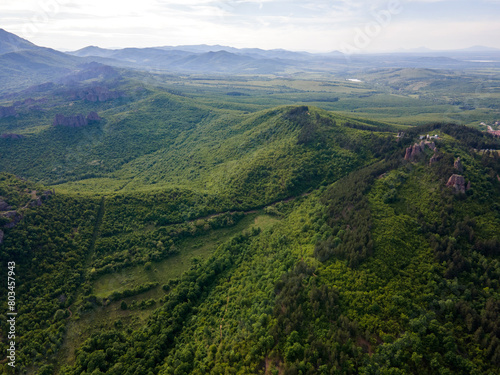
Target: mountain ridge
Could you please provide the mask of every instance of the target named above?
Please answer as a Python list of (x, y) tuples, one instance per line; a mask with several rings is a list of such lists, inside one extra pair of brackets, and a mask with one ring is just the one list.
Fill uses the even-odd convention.
[(0, 28), (0, 55), (7, 53), (20, 51), (25, 50), (30, 50), (42, 48), (22, 38), (21, 38), (16, 35), (5, 30)]

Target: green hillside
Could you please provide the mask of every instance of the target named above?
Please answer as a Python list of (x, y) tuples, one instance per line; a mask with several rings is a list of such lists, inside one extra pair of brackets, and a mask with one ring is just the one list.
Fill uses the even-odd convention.
[(427, 374), (500, 375), (500, 137), (500, 82), (496, 52), (453, 51), (389, 54), (324, 54), (200, 45), (171, 47), (108, 49), (89, 47), (68, 54), (38, 46), (0, 28), (0, 280), (0, 353), (0, 374), (47, 375), (205, 375)]
[[(498, 373), (500, 355), (498, 318), (500, 265), (498, 261), (500, 217), (500, 161), (498, 154), (480, 150), (499, 148), (499, 141), (466, 127), (439, 124), (407, 130), (404, 138), (397, 139), (389, 126), (345, 118), (310, 106), (286, 106), (247, 114), (209, 108), (173, 94), (153, 93), (130, 106), (128, 117), (119, 106), (101, 111), (104, 121), (81, 128), (42, 126), (26, 133), (26, 138), (1, 140), (14, 150), (23, 150), (16, 141), (30, 142), (31, 148), (51, 155), (50, 167), (44, 156), (34, 166), (21, 156), (8, 164), (46, 183), (69, 182), (53, 185), (56, 194), (46, 193), (49, 189), (2, 173), (0, 196), (22, 217), (14, 227), (5, 229), (0, 252), (1, 262), (16, 261), (17, 329), (19, 333), (17, 364), (29, 374), (185, 374), (255, 373), (314, 374), (442, 373), (475, 374)], [(404, 160), (405, 150), (422, 134), (439, 134), (435, 152), (428, 147), (410, 161)], [(80, 158), (56, 175), (50, 168), (66, 160), (56, 149), (74, 149), (75, 140), (87, 142)], [(452, 174), (460, 174), (471, 187), (463, 193), (445, 185)], [(87, 164), (99, 156), (107, 167)], [(97, 134), (98, 140), (74, 136), (86, 133)], [(12, 223), (2, 208), (3, 226)], [(461, 158), (461, 172), (453, 166), (457, 157)], [(49, 139), (57, 143), (48, 153)], [(6, 298), (2, 295), (2, 311), (6, 311)], [(3, 372), (10, 373), (6, 363), (1, 364)]]
[[(187, 78), (152, 75), (90, 64), (75, 72), (71, 81), (44, 84), (0, 99), (0, 250), (1, 263), (15, 262), (17, 372), (30, 374), (498, 374), (500, 363), (499, 299), (500, 141), (488, 134), (465, 126), (437, 123), (412, 128), (398, 118), (423, 122), (451, 105), (430, 98), (416, 99), (406, 92), (419, 89), (419, 82), (431, 85), (443, 76), (434, 71), (413, 70), (372, 72), (366, 76), (399, 88), (409, 78), (412, 84), (397, 94), (352, 82), (243, 77)], [(1, 289), (0, 328), (7, 333), (8, 289)], [(10, 344), (2, 333), (0, 349), (5, 352)], [(14, 373), (4, 360), (0, 372)], [(9, 270), (3, 267), (0, 275), (5, 279)], [(421, 140), (427, 133), (439, 138)], [(484, 112), (494, 120), (496, 111)], [(357, 115), (373, 113), (368, 120)]]

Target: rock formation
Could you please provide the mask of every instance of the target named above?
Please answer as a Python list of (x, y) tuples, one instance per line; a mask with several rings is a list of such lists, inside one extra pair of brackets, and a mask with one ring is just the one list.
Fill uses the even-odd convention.
[(439, 154), (438, 154), (435, 152), (431, 158), (429, 162), (429, 165), (431, 165), (437, 162), (442, 159), (443, 155)]
[[(449, 179), (446, 185), (448, 187), (453, 187), (457, 193), (458, 192), (465, 193), (466, 189), (466, 186), (464, 177), (460, 175), (454, 174), (449, 178)], [(468, 185), (467, 183), (467, 188), (470, 188), (470, 181)]]
[(74, 127), (72, 128), (87, 126), (89, 122), (102, 120), (101, 119), (96, 112), (90, 112), (85, 118), (83, 114), (79, 114), (72, 116), (65, 116), (61, 114), (56, 114), (55, 118), (53, 122), (53, 126), (57, 126)]
[(90, 112), (87, 116), (86, 118), (88, 122), (96, 121), (100, 121), (101, 119), (99, 115), (95, 112)]
[(404, 159), (410, 161), (415, 161), (418, 157), (420, 155), (424, 152), (425, 148), (425, 142), (423, 141), (419, 143), (421, 144), (416, 143), (412, 146), (407, 148), (406, 151)]
[(0, 232), (0, 245), (3, 243), (4, 233), (1, 229)]
[(61, 114), (56, 114), (53, 124), (55, 126), (76, 127), (82, 127), (87, 125), (88, 123), (85, 117), (81, 114), (76, 115), (72, 116), (65, 116)]
[(2, 213), (2, 216), (7, 218), (11, 220), (8, 224), (4, 225), (5, 228), (12, 228), (20, 222), (23, 217), (21, 214), (16, 211), (10, 211)]
[(426, 146), (428, 146), (431, 150), (436, 151), (436, 146), (434, 142), (425, 142)]
[(424, 152), (426, 147), (428, 147), (435, 152), (436, 152), (437, 148), (434, 142), (431, 142), (422, 140), (420, 143), (416, 143), (412, 146), (407, 148), (406, 150), (404, 159), (410, 161), (416, 161), (419, 156), (420, 155)]
[(17, 113), (14, 106), (8, 107), (1, 107), (0, 105), (0, 118), (3, 118), (11, 116), (16, 116), (17, 114)]
[(460, 157), (459, 157), (455, 160), (454, 164), (454, 168), (459, 172), (463, 172), (463, 167), (462, 163), (460, 159)]
[(5, 202), (1, 197), (0, 199), (0, 211), (6, 211), (11, 209), (11, 208), (7, 202)]

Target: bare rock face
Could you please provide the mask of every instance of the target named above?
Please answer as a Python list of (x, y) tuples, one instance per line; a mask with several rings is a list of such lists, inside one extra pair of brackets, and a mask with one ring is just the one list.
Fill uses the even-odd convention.
[(0, 245), (3, 243), (4, 233), (1, 229), (0, 232)]
[(88, 122), (96, 121), (100, 121), (101, 119), (99, 115), (95, 112), (90, 112), (87, 116), (86, 118)]
[(466, 189), (466, 186), (464, 177), (460, 175), (454, 174), (449, 178), (449, 179), (446, 185), (447, 187), (451, 187), (455, 189), (456, 193), (457, 192), (465, 193)]
[(0, 138), (5, 139), (21, 139), (25, 137), (23, 136), (18, 134), (12, 133), (5, 133), (1, 135)]
[(0, 211), (6, 211), (11, 209), (11, 208), (8, 203), (4, 201), (4, 200), (0, 198)]
[(12, 228), (16, 225), (22, 220), (23, 216), (19, 213), (16, 211), (7, 211), (9, 212), (5, 212), (1, 215), (11, 220), (8, 224), (4, 225), (5, 228)]
[(422, 140), (420, 143), (416, 143), (412, 146), (407, 148), (406, 150), (404, 159), (412, 162), (416, 161), (421, 154), (424, 153), (426, 147), (428, 147), (435, 152), (436, 152), (437, 148), (434, 142), (431, 142)]
[(431, 158), (429, 162), (429, 165), (431, 165), (437, 162), (442, 159), (443, 155), (438, 154), (435, 152)]
[(463, 165), (460, 159), (460, 157), (459, 157), (455, 160), (454, 164), (454, 168), (459, 172), (463, 172)]
[(423, 141), (419, 143), (421, 144), (416, 143), (412, 146), (406, 149), (405, 155), (404, 159), (410, 161), (415, 161), (418, 157), (420, 155), (424, 152), (425, 148), (425, 142)]
[(90, 112), (85, 118), (83, 114), (79, 114), (72, 116), (65, 116), (61, 114), (57, 114), (53, 122), (53, 126), (59, 126), (72, 127), (74, 128), (88, 126), (89, 122), (102, 120), (101, 119), (96, 112)]
[(8, 117), (17, 115), (17, 113), (14, 106), (8, 107), (1, 107), (0, 105), (0, 118)]
[(80, 114), (72, 116), (65, 116), (61, 114), (56, 114), (53, 124), (54, 126), (75, 127), (82, 127), (88, 125), (88, 123), (86, 119), (83, 115)]

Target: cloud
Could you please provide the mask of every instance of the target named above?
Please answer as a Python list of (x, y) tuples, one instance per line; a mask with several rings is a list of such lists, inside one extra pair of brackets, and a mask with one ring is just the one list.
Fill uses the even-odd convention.
[(492, 33), (499, 33), (494, 24), (499, 0), (399, 0), (182, 0), (141, 0), (139, 6), (137, 0), (88, 0), (84, 1), (66, 0), (1, 0), (0, 5), (0, 24), (12, 31), (39, 44), (57, 48), (77, 48), (92, 44), (104, 47), (169, 45), (208, 43), (252, 47), (327, 50), (336, 49), (342, 42), (349, 43), (355, 33), (378, 22), (381, 12), (386, 12), (391, 5), (399, 4), (403, 11), (391, 14), (389, 25), (384, 25), (370, 44), (370, 48), (388, 49), (401, 44), (408, 48), (423, 46), (434, 47), (442, 41), (443, 46), (462, 43), (485, 44), (500, 47), (500, 41), (493, 40)]

